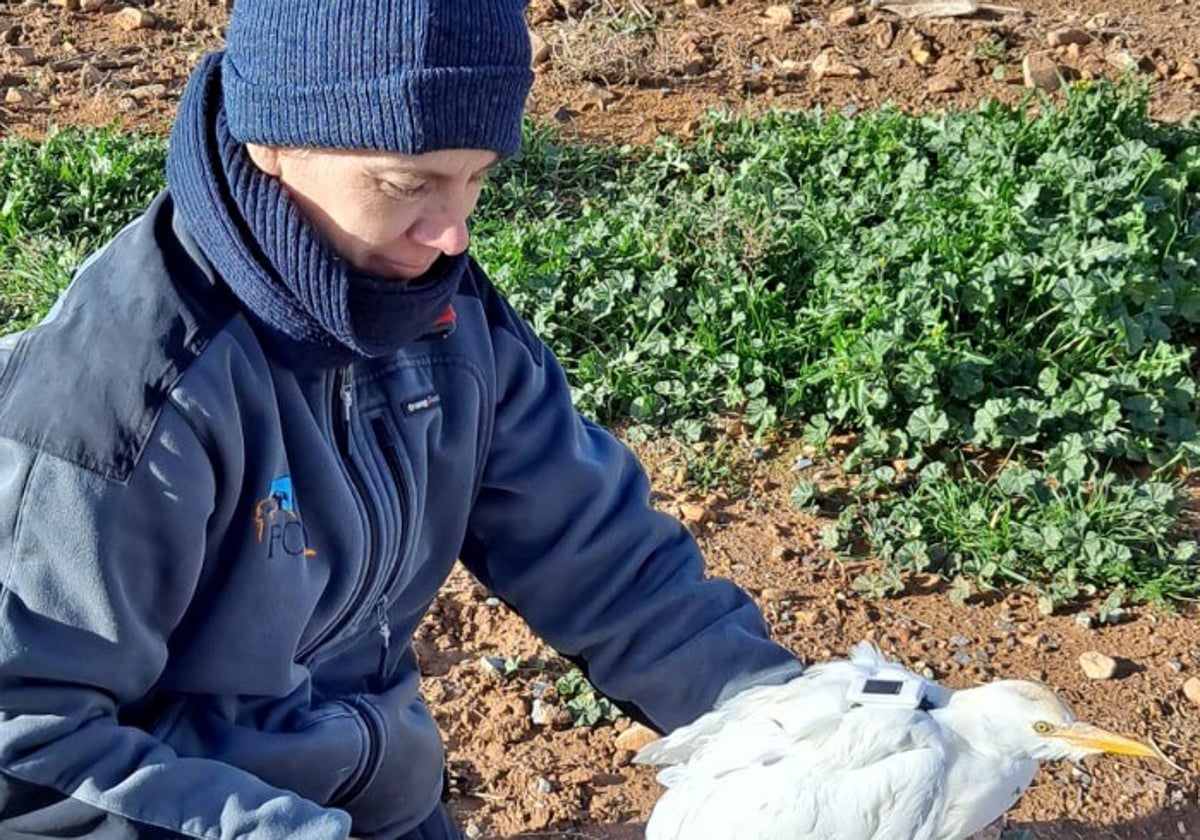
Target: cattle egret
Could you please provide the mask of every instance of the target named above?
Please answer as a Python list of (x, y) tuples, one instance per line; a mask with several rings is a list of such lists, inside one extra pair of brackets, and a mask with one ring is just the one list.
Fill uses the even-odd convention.
[(743, 691), (690, 725), (644, 747), (634, 761), (665, 767), (657, 778), (666, 789), (654, 809), (646, 829), (646, 840), (960, 840), (979, 832), (1005, 813), (1031, 783), (1040, 760), (1078, 759), (1102, 752), (1136, 756), (1160, 755), (1149, 746), (1076, 720), (1068, 706), (1044, 685), (1009, 679), (954, 692), (884, 660), (871, 644), (860, 643), (849, 660), (813, 665), (800, 677), (782, 685), (756, 687)]

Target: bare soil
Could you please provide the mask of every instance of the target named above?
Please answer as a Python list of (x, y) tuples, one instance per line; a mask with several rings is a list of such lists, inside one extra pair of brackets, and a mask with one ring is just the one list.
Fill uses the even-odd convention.
[[(1037, 838), (1200, 838), (1200, 708), (1182, 694), (1185, 681), (1200, 674), (1200, 630), (1195, 609), (1176, 614), (1133, 608), (1116, 624), (1096, 624), (1097, 604), (1081, 604), (1067, 615), (1041, 616), (1032, 595), (1020, 591), (979, 597), (956, 607), (937, 577), (914, 579), (904, 597), (865, 601), (848, 587), (858, 570), (839, 564), (817, 545), (820, 522), (797, 512), (788, 501), (801, 444), (782, 439), (764, 448), (730, 427), (713, 454), (666, 442), (638, 447), (655, 481), (657, 505), (683, 518), (697, 535), (714, 575), (732, 577), (758, 598), (778, 638), (810, 662), (843, 655), (859, 640), (871, 639), (900, 660), (957, 687), (998, 677), (1039, 678), (1058, 689), (1081, 717), (1132, 736), (1153, 739), (1178, 766), (1103, 758), (1045, 769), (1010, 817), (1010, 827), (1030, 829)], [(868, 109), (889, 101), (916, 112), (971, 108), (988, 97), (1014, 103), (1027, 92), (1023, 65), (1045, 66), (1067, 79), (1114, 78), (1127, 70), (1150, 84), (1154, 117), (1182, 121), (1200, 116), (1200, 5), (1193, 0), (1115, 0), (1105, 4), (1012, 0), (1016, 10), (943, 18), (907, 18), (877, 2), (847, 12), (843, 1), (779, 4), (709, 0), (533, 0), (528, 14), (541, 56), (529, 110), (573, 136), (596, 141), (645, 143), (664, 132), (687, 136), (703, 113), (714, 106), (752, 114), (771, 108)], [(615, 741), (629, 724), (573, 729), (550, 685), (565, 666), (521, 622), (460, 571), (444, 589), (417, 639), (428, 698), (447, 736), (454, 782), (453, 805), (472, 837), (637, 839), (658, 791), (650, 770), (629, 765), (632, 752)], [(39, 137), (54, 126), (111, 124), (161, 131), (167, 128), (188, 71), (205, 52), (221, 47), (225, 0), (164, 0), (132, 5), (85, 0), (15, 3), (0, 8), (0, 131)], [(1077, 660), (1087, 650), (1117, 658), (1118, 674), (1105, 682), (1087, 679)], [(696, 467), (715, 453), (732, 468), (717, 487)], [(521, 658), (522, 668), (506, 678), (482, 664), (486, 657)], [(805, 477), (836, 470), (818, 458)], [(1079, 43), (1050, 47), (1051, 34)]]

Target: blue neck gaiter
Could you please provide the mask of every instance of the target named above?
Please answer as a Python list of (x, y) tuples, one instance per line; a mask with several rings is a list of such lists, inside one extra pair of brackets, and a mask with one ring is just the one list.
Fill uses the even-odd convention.
[(358, 271), (342, 259), (307, 220), (276, 179), (259, 171), (244, 147), (230, 136), (222, 102), (220, 53), (208, 56), (192, 75), (180, 103), (166, 164), (169, 189), (187, 230), (222, 279), (258, 321), (334, 361), (385, 356), (443, 326), (468, 261), (466, 254), (442, 256), (424, 276), (407, 282), (377, 278)]

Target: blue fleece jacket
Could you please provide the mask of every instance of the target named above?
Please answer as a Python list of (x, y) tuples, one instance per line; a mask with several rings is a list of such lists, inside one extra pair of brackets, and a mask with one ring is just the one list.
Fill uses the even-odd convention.
[(449, 335), (405, 341), (383, 353), (336, 360), (269, 326), (267, 317), (233, 293), (186, 228), (172, 196), (166, 194), (83, 268), (42, 325), (0, 341), (0, 835), (10, 837), (219, 838), (329, 840), (395, 837), (422, 821), (438, 803), (443, 759), (438, 731), (421, 699), (410, 636), (457, 558), (555, 648), (580, 662), (598, 688), (662, 731), (690, 722), (735, 688), (798, 673), (793, 655), (768, 640), (762, 618), (746, 594), (728, 582), (706, 579), (696, 545), (679, 523), (650, 509), (646, 476), (622, 444), (574, 412), (561, 367), (470, 260), (463, 261), (451, 303), (457, 319)]

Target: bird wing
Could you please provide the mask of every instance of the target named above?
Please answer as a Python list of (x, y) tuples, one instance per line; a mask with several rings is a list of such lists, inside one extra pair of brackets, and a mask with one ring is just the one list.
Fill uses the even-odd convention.
[(869, 709), (872, 713), (824, 730), (814, 743), (794, 742), (776, 722), (759, 719), (737, 721), (713, 739), (687, 763), (663, 770), (658, 777), (668, 788), (655, 807), (646, 829), (646, 840), (727, 840), (734, 837), (744, 840), (896, 840), (931, 840), (944, 780), (945, 760), (939, 740), (930, 737), (927, 715), (915, 738), (911, 731), (912, 716), (922, 714), (905, 710)]

